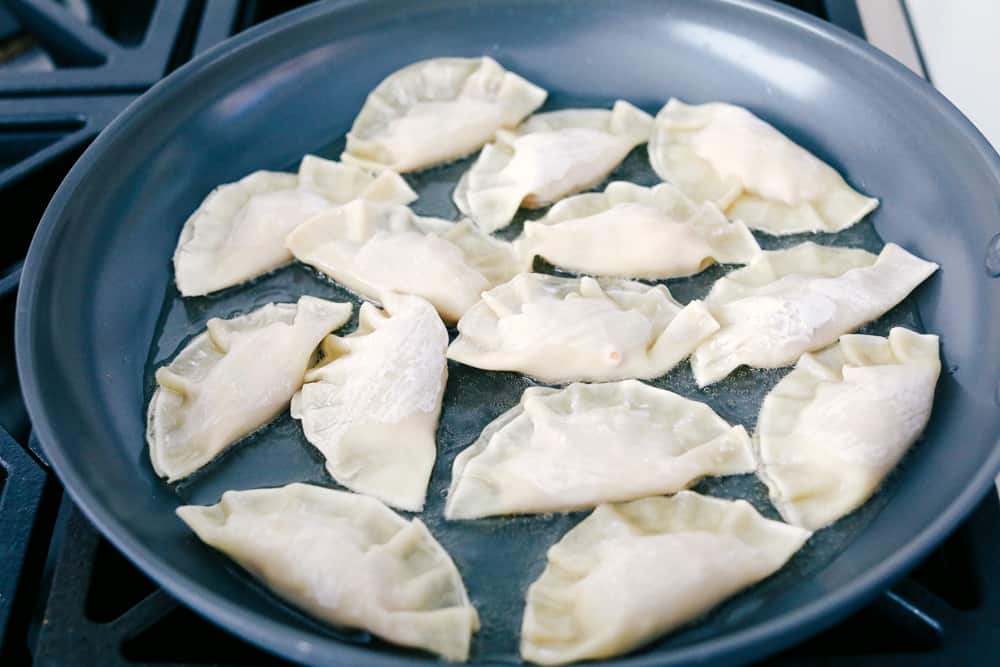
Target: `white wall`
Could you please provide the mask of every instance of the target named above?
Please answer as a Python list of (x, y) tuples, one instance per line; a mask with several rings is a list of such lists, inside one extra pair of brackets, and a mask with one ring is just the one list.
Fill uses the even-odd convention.
[(905, 0), (929, 75), (934, 85), (965, 113), (1000, 151), (1000, 0)]

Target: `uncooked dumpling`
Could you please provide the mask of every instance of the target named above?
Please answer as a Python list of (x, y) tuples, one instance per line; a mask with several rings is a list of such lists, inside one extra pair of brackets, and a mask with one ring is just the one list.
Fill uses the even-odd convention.
[(435, 436), (447, 374), (446, 354), (448, 333), (432, 305), (420, 297), (386, 293), (383, 312), (366, 302), (361, 306), (358, 329), (345, 337), (329, 336), (324, 340), (322, 362), (306, 374), (305, 383), (292, 401), (291, 416), (302, 421), (305, 436), (326, 457), (326, 467), (335, 480), (354, 491), (370, 494), (393, 506), (410, 511), (421, 511), (436, 454)]
[(156, 473), (172, 482), (186, 477), (213, 459), (231, 444), (269, 422), (284, 409), (301, 385), (318, 346), (325, 336), (345, 323), (350, 317), (352, 306), (348, 303), (336, 303), (304, 295), (296, 304), (268, 304), (247, 314), (226, 320), (216, 318), (208, 321), (207, 330), (193, 339), (170, 364), (156, 371), (157, 388), (149, 404), (147, 434), (151, 461)]
[(715, 283), (704, 302), (722, 328), (698, 347), (691, 359), (694, 376), (701, 387), (719, 381), (742, 364), (758, 368), (773, 368), (791, 365), (805, 352), (819, 349), (833, 343), (841, 336), (879, 317), (897, 304), (937, 269), (938, 265), (918, 258), (891, 242), (876, 256), (863, 250), (804, 243), (788, 249), (765, 252), (752, 264), (729, 274)]
[(547, 95), (543, 89), (506, 70), (490, 57), (476, 58), (436, 58), (415, 63), (393, 73), (380, 83), (368, 97), (347, 136), (347, 145), (342, 160), (373, 170), (392, 169), (398, 172), (407, 172), (429, 167), (465, 156), (477, 150), (493, 138), (499, 128), (513, 128), (543, 103)]
[(361, 200), (317, 216), (299, 227), (287, 237), (287, 246), (297, 259), (318, 269), (343, 285), (363, 296), (381, 302), (387, 292), (394, 291), (422, 296), (433, 304), (446, 321), (455, 322), (479, 299), (481, 292), (510, 278), (518, 268), (511, 245), (482, 234), (467, 222), (451, 223), (441, 219), (416, 216), (408, 207), (383, 205)]
[(837, 344), (813, 354), (804, 354), (793, 371), (783, 378), (765, 398), (757, 424), (761, 479), (769, 486), (772, 502), (789, 523), (817, 531), (864, 504), (921, 433), (929, 418), (940, 368), (938, 336), (918, 334), (903, 328), (893, 328), (887, 338), (864, 335), (843, 335)]
[(704, 404), (633, 380), (602, 384), (573, 384), (562, 390), (535, 386), (525, 390), (519, 404), (490, 423), (476, 442), (455, 458), (445, 515), (451, 519), (471, 519), (500, 514), (557, 512), (589, 508), (605, 502), (613, 502), (678, 491), (707, 476), (747, 473), (756, 470), (749, 438), (743, 426), (731, 426)]
[(173, 260), (177, 287), (183, 296), (204, 295), (260, 276), (290, 261), (292, 257), (284, 242), (288, 233), (318, 212), (360, 198), (396, 204), (406, 204), (416, 199), (416, 195), (397, 173), (387, 171), (377, 177), (356, 167), (308, 155), (302, 160), (298, 174), (262, 171), (255, 172), (234, 183), (222, 185), (213, 190), (183, 226)]
[(602, 181), (636, 146), (649, 140), (653, 118), (625, 101), (617, 101), (612, 110), (574, 109), (537, 114), (513, 131), (498, 131), (495, 142), (484, 147), (479, 157), (458, 183), (454, 195), (455, 204), (484, 231), (490, 232), (508, 225), (519, 207), (537, 208), (549, 205), (568, 195), (590, 188)]
[(226, 554), (287, 602), (328, 623), (364, 629), (389, 642), (430, 651), (455, 662), (467, 660), (472, 633), (479, 629), (479, 619), (453, 561), (418, 518), (406, 521), (375, 498), (295, 482), (284, 487), (226, 492), (215, 506), (182, 506), (177, 509), (178, 516), (207, 544)]
[(523, 238), (516, 242), (522, 256), (529, 261), (536, 255), (555, 265), (576, 272), (599, 276), (658, 279), (694, 275), (715, 262), (739, 264), (747, 264), (760, 253), (757, 242), (742, 222), (730, 223), (712, 203), (696, 204), (671, 185), (665, 183), (650, 189), (625, 182), (613, 182), (601, 193), (585, 193), (560, 201), (540, 220), (525, 223)]
[(458, 323), (459, 337), (449, 346), (448, 357), (471, 366), (491, 370), (517, 371), (551, 383), (566, 383), (579, 380), (596, 382), (633, 378), (653, 378), (664, 374), (685, 358), (704, 339), (719, 327), (700, 300), (681, 307), (663, 285), (651, 286), (632, 281), (565, 278), (539, 274), (521, 274), (506, 283), (482, 294), (482, 300), (470, 309)]
[(878, 201), (853, 190), (836, 171), (744, 108), (724, 103), (689, 105), (672, 98), (658, 114), (649, 147), (650, 160), (655, 171), (663, 179), (672, 182), (694, 200), (715, 202), (731, 218), (741, 220), (750, 227), (778, 235), (806, 232), (837, 232), (853, 225), (878, 205)]
[(549, 549), (546, 570), (529, 588), (521, 633), (521, 656), (532, 663), (550, 665), (616, 656), (630, 651), (693, 620), (735, 594), (779, 570), (809, 538), (810, 531), (761, 517), (745, 500), (722, 500), (684, 491), (672, 497), (654, 497), (616, 505), (602, 505)]

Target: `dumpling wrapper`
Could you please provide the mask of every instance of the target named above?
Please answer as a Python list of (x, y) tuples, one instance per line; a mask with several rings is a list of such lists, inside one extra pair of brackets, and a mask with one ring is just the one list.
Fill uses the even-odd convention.
[(514, 131), (497, 131), (496, 142), (485, 146), (476, 161), (459, 181), (453, 196), (456, 206), (486, 233), (508, 226), (519, 207), (540, 208), (598, 184), (638, 145), (648, 141), (653, 124), (652, 117), (627, 102), (618, 100), (612, 110), (590, 109), (571, 109), (534, 115)]
[(938, 268), (937, 264), (918, 258), (895, 244), (888, 243), (877, 256), (863, 250), (804, 243), (787, 249), (763, 252), (755, 262), (718, 280), (704, 302), (722, 328), (699, 346), (690, 359), (697, 384), (702, 387), (720, 380), (741, 365), (759, 368), (775, 368), (791, 365), (804, 353), (830, 345), (841, 336), (879, 317), (901, 301)]
[(183, 296), (205, 295), (266, 274), (293, 259), (284, 242), (288, 233), (314, 215), (329, 208), (360, 198), (394, 204), (408, 204), (418, 197), (398, 174), (388, 171), (376, 176), (356, 167), (308, 155), (301, 162), (298, 174), (262, 171), (255, 172), (234, 183), (222, 185), (213, 190), (186, 222), (182, 229), (173, 259), (177, 288)]
[(730, 426), (707, 405), (633, 380), (602, 384), (573, 384), (561, 390), (537, 386), (526, 389), (519, 404), (490, 423), (477, 441), (456, 457), (444, 516), (450, 519), (472, 519), (501, 514), (563, 512), (593, 507), (597, 505), (680, 491), (706, 476), (728, 475), (753, 472), (756, 468), (749, 437), (742, 426)]
[(186, 477), (212, 460), (230, 445), (269, 422), (287, 407), (293, 395), (299, 389), (321, 340), (349, 319), (352, 309), (350, 303), (337, 303), (304, 295), (294, 304), (268, 304), (247, 314), (226, 320), (215, 318), (208, 321), (206, 331), (192, 339), (169, 364), (156, 370), (157, 388), (148, 406), (147, 437), (151, 462), (157, 474), (172, 482)]
[(478, 368), (521, 372), (550, 383), (581, 381), (599, 382), (633, 378), (653, 378), (664, 374), (685, 358), (719, 326), (700, 300), (681, 306), (663, 285), (651, 286), (632, 281), (565, 278), (540, 274), (521, 274), (482, 295), (482, 300), (470, 309), (458, 323), (459, 337), (449, 346), (448, 358)]
[(230, 557), (281, 598), (326, 623), (364, 629), (389, 642), (430, 651), (455, 662), (468, 659), (471, 636), (479, 627), (479, 621), (454, 562), (419, 519), (405, 520), (375, 498), (301, 483), (295, 483), (279, 488), (227, 491), (216, 506), (180, 506), (176, 513), (202, 541)]
[(918, 334), (899, 327), (891, 329), (888, 338), (865, 335), (843, 335), (837, 344), (813, 354), (804, 354), (792, 372), (785, 376), (765, 398), (757, 424), (756, 440), (759, 454), (759, 475), (769, 488), (772, 502), (787, 522), (816, 531), (862, 506), (921, 434), (929, 418), (940, 367), (938, 336)]
[(408, 207), (383, 205), (363, 200), (358, 200), (340, 208), (318, 215), (296, 229), (286, 239), (287, 246), (297, 259), (316, 268), (358, 294), (381, 303), (388, 292), (413, 294), (429, 300), (447, 322), (455, 322), (479, 299), (482, 292), (510, 278), (517, 270), (519, 263), (510, 244), (482, 234), (467, 222), (452, 223), (441, 219), (417, 216)]
[(730, 218), (742, 220), (750, 227), (776, 235), (810, 232), (837, 232), (853, 225), (878, 206), (879, 202), (852, 189), (836, 171), (744, 108), (724, 103), (689, 105), (672, 98), (657, 115), (649, 147), (650, 160), (654, 170), (661, 178), (674, 184), (694, 200), (715, 202)]
[(761, 252), (752, 234), (742, 222), (730, 223), (712, 203), (696, 204), (671, 185), (666, 183), (648, 188), (625, 182), (611, 182), (602, 193), (585, 193), (560, 201), (540, 220), (525, 223), (523, 237), (516, 242), (520, 256), (529, 262), (536, 256), (543, 257), (552, 264), (575, 272), (608, 277), (659, 279), (694, 275), (714, 263), (747, 264)]
[(375, 496), (390, 505), (409, 511), (421, 511), (436, 454), (435, 437), (447, 375), (446, 351), (448, 344), (448, 333), (433, 306), (421, 297), (386, 293), (383, 313), (368, 302), (361, 305), (358, 328), (346, 337), (329, 336), (323, 341), (321, 363), (306, 373), (305, 383), (291, 402), (291, 416), (301, 421), (307, 439), (326, 457), (326, 468), (336, 481), (354, 491)]
[(746, 500), (724, 500), (683, 491), (671, 497), (653, 497), (615, 505), (602, 505), (549, 549), (547, 567), (529, 589), (521, 633), (521, 656), (536, 664), (550, 665), (618, 656), (671, 631), (705, 613), (728, 598), (779, 570), (808, 541), (810, 531), (763, 518)]
[(343, 161), (376, 171), (391, 169), (401, 173), (422, 169), (463, 157), (477, 150), (492, 139), (498, 129), (515, 127), (545, 101), (547, 94), (545, 90), (506, 70), (490, 57), (475, 58), (437, 58), (414, 63), (391, 74), (370, 93), (347, 136), (346, 150), (341, 157)]

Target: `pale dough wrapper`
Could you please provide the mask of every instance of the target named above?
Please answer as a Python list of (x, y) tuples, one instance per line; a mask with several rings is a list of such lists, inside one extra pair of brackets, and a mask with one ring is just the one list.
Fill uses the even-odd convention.
[(346, 336), (329, 335), (323, 342), (321, 363), (306, 373), (305, 384), (292, 400), (291, 415), (301, 420), (307, 440), (324, 454), (327, 469), (336, 481), (352, 490), (374, 496), (392, 506), (409, 511), (421, 511), (436, 454), (435, 437), (447, 375), (446, 352), (449, 335), (433, 306), (421, 297), (388, 293), (384, 297), (384, 312), (365, 302), (360, 309), (358, 329)]
[(375, 498), (306, 484), (295, 483), (279, 488), (227, 491), (216, 506), (180, 506), (176, 513), (202, 541), (227, 555), (284, 600), (326, 623), (364, 629), (389, 642), (430, 651), (455, 662), (467, 660), (472, 634), (479, 629), (479, 621), (454, 562), (419, 519), (405, 520)]
[(207, 330), (190, 341), (170, 363), (156, 371), (157, 388), (149, 404), (146, 435), (151, 462), (157, 474), (172, 482), (186, 477), (212, 460), (230, 445), (269, 422), (288, 406), (293, 395), (299, 388), (322, 340), (349, 319), (353, 307), (348, 303), (337, 303), (303, 295), (296, 304), (268, 304), (247, 314), (226, 320), (216, 318), (208, 321)]
[(498, 129), (515, 127), (545, 101), (547, 94), (545, 90), (506, 70), (490, 57), (475, 58), (437, 58), (414, 63), (391, 74), (370, 93), (347, 135), (346, 151), (340, 156), (343, 161), (377, 171), (389, 169), (402, 173), (422, 169), (463, 157), (474, 152), (492, 140)]
[(653, 124), (652, 117), (627, 102), (618, 100), (612, 110), (590, 109), (570, 109), (534, 115), (514, 131), (498, 131), (495, 143), (485, 146), (476, 161), (459, 181), (453, 196), (456, 206), (486, 232), (492, 232), (508, 225), (520, 207), (537, 208), (549, 205), (567, 196), (597, 186), (637, 146), (648, 141)]
[(801, 547), (812, 534), (807, 530), (763, 518), (747, 501), (710, 498), (687, 490), (670, 497), (653, 497), (620, 504), (602, 505), (549, 549), (547, 566), (540, 577), (529, 587), (521, 634), (521, 655), (527, 661), (548, 666), (581, 660), (606, 658), (623, 654), (675, 629), (705, 613), (728, 598), (779, 570)]
[(787, 522), (817, 531), (864, 504), (923, 431), (929, 418), (940, 368), (938, 336), (918, 334), (899, 327), (892, 329), (887, 338), (865, 335), (845, 335), (835, 344), (819, 352), (802, 356), (795, 368), (776, 385), (763, 401), (755, 435), (759, 456), (759, 477), (768, 485), (772, 501)]
[(682, 490), (706, 476), (720, 476), (753, 472), (756, 468), (748, 435), (742, 426), (730, 426), (707, 405), (633, 380), (602, 384), (573, 384), (561, 390), (544, 387), (526, 388), (519, 404), (490, 423), (477, 441), (456, 457), (444, 516), (450, 519), (472, 519), (501, 514), (563, 512), (593, 507), (601, 503), (622, 501)]
[(567, 278), (532, 273), (518, 275), (508, 282), (482, 294), (482, 300), (470, 309), (458, 323), (459, 337), (449, 346), (448, 358), (479, 368), (520, 372), (553, 384), (580, 381), (600, 382), (632, 378), (653, 378), (664, 374), (688, 356), (695, 347), (719, 327), (703, 303), (696, 300), (682, 307), (663, 285), (651, 286), (632, 281)]
[(420, 296), (431, 302), (447, 322), (455, 322), (479, 299), (482, 292), (507, 280), (517, 272), (520, 262), (516, 258), (511, 244), (485, 235), (466, 221), (455, 223), (436, 218), (416, 216), (407, 206), (393, 206), (358, 200), (343, 207), (318, 215), (296, 229), (286, 239), (287, 246), (298, 260), (317, 268), (337, 282), (366, 298), (382, 302), (386, 293), (395, 292)]
[(173, 259), (177, 288), (183, 296), (196, 296), (211, 293), (261, 276), (291, 261), (292, 255), (285, 246), (285, 237), (296, 227), (317, 213), (359, 198), (395, 204), (408, 204), (418, 197), (398, 174), (388, 171), (376, 176), (356, 167), (308, 155), (301, 160), (298, 174), (262, 171), (255, 172), (234, 183), (222, 185), (213, 190), (185, 223), (180, 235)]
[(554, 265), (575, 272), (604, 277), (660, 279), (693, 275), (715, 263), (748, 264), (761, 252), (752, 234), (742, 222), (730, 223), (713, 203), (697, 204), (667, 182), (651, 188), (620, 181), (610, 183), (603, 192), (580, 194), (560, 201), (540, 220), (525, 222), (523, 237), (515, 242), (520, 255), (528, 264), (538, 255)]
[(657, 115), (649, 147), (650, 162), (661, 178), (674, 184), (694, 200), (715, 202), (731, 218), (741, 220), (749, 227), (777, 235), (805, 232), (837, 232), (853, 225), (878, 206), (879, 201), (853, 190), (836, 171), (744, 108), (724, 103), (689, 105), (672, 98)]
[(722, 327), (696, 349), (690, 360), (697, 384), (702, 387), (720, 380), (742, 365), (758, 368), (776, 368), (792, 365), (804, 353), (830, 345), (841, 336), (879, 317), (901, 301), (938, 268), (937, 264), (916, 257), (897, 245), (888, 243), (877, 256), (864, 250), (819, 245), (808, 242), (787, 249), (763, 252), (753, 263), (718, 280), (703, 302)]

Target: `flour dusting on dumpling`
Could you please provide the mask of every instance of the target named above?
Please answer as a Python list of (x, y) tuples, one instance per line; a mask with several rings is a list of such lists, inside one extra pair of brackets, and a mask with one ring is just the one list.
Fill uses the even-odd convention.
[(307, 439), (324, 454), (327, 470), (338, 482), (351, 489), (374, 496), (395, 507), (411, 511), (421, 511), (436, 453), (435, 437), (447, 375), (446, 353), (448, 334), (433, 306), (421, 297), (389, 293), (384, 296), (384, 312), (365, 302), (361, 307), (358, 329), (345, 337), (329, 336), (324, 342), (321, 364), (310, 370), (300, 391), (292, 400), (292, 417), (300, 419)]
[(879, 317), (901, 301), (938, 268), (937, 264), (920, 259), (895, 244), (887, 244), (878, 256), (859, 249), (823, 246), (807, 242), (787, 249), (765, 252), (751, 264), (718, 280), (705, 300), (705, 304), (722, 328), (698, 347), (691, 358), (692, 369), (700, 387), (719, 381), (742, 364), (758, 368), (775, 368), (791, 365), (805, 352), (825, 347), (843, 335)]

